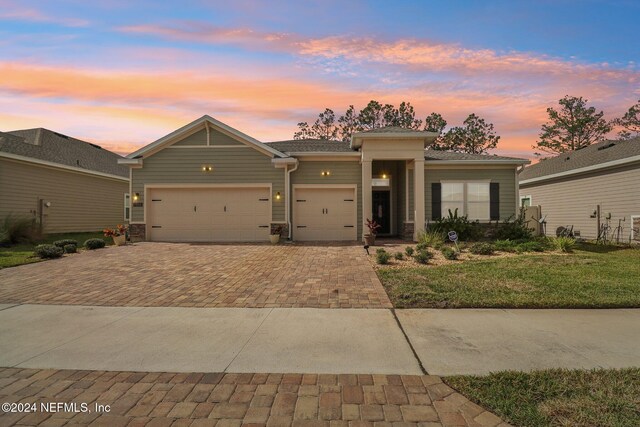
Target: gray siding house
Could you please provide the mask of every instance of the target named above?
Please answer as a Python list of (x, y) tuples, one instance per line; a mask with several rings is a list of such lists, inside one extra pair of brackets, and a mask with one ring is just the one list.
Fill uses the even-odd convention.
[(378, 234), (415, 239), (428, 223), (455, 208), (475, 219), (486, 222), (506, 219), (515, 214), (518, 204), (517, 168), (529, 161), (515, 158), (442, 152), (427, 149), (437, 136), (433, 133), (391, 127), (355, 134), (350, 142), (314, 140), (294, 140), (263, 143), (209, 116), (204, 116), (120, 160), (131, 168), (132, 236), (150, 241), (267, 241), (271, 231), (281, 227), (283, 236), (299, 241), (356, 241), (362, 239), (368, 217), (383, 225)]
[(640, 241), (640, 200), (640, 138), (621, 141), (605, 141), (577, 150), (544, 160), (523, 170), (519, 177), (521, 204), (541, 207), (542, 216), (546, 216), (546, 234), (555, 235), (559, 227), (573, 226), (574, 232), (582, 238), (589, 239), (597, 239), (599, 230), (609, 227), (609, 237), (617, 238), (618, 234), (616, 230), (620, 224), (620, 240), (628, 242), (629, 240)]
[(33, 218), (41, 224), (45, 233), (95, 231), (126, 222), (126, 195), (129, 190), (129, 170), (116, 162), (123, 157), (95, 145), (42, 128), (0, 132), (0, 219), (8, 216)]

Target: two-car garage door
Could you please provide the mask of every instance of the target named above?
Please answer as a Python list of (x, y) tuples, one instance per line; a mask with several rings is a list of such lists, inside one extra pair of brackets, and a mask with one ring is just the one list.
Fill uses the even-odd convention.
[(294, 187), (293, 210), (293, 239), (300, 241), (333, 241), (344, 240), (353, 241), (357, 239), (357, 204), (355, 187)]
[(267, 241), (270, 230), (271, 210), (270, 187), (223, 187), (219, 188), (152, 188), (147, 191), (147, 225), (148, 239), (155, 241), (205, 242), (236, 241)]

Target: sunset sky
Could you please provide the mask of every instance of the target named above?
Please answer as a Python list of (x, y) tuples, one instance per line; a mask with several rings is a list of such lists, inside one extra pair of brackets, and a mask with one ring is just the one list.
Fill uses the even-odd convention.
[(350, 103), (361, 109), (371, 98), (386, 103), (412, 102), (420, 119), (434, 111), (442, 114), (451, 125), (458, 125), (472, 111), (493, 123), (501, 138), (497, 153), (530, 157), (540, 126), (546, 119), (545, 109), (566, 94), (585, 97), (610, 118), (620, 115), (640, 98), (640, 43), (638, 39), (640, 0), (440, 1), (220, 1), (58, 1), (0, 0), (0, 131), (44, 127), (104, 146), (122, 154), (132, 152), (206, 113), (262, 141), (292, 138), (298, 121), (311, 121), (327, 106), (340, 115)]

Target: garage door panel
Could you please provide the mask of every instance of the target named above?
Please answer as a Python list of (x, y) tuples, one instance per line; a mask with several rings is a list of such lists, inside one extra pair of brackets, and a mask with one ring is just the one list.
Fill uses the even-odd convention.
[(356, 217), (355, 188), (325, 188), (294, 188), (294, 220), (293, 233), (296, 240), (318, 241), (327, 240), (357, 240)]
[(184, 188), (150, 189), (150, 198), (157, 201), (150, 204), (147, 223), (149, 232), (149, 240), (164, 241), (192, 241), (197, 242), (234, 241), (268, 241), (271, 213), (270, 188), (226, 188)]

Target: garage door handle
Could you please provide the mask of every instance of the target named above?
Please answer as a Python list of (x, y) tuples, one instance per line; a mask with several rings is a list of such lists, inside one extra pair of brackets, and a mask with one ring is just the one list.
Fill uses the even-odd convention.
[(306, 228), (306, 226), (297, 226), (297, 228)]
[(162, 201), (162, 199), (152, 199), (153, 202)]
[(197, 212), (197, 206), (194, 206), (194, 212)]
[(300, 199), (295, 201), (299, 202), (306, 202), (306, 200), (304, 199)]
[(259, 228), (269, 228), (269, 226), (267, 225), (259, 225)]
[(224, 206), (224, 212), (227, 212), (227, 208), (228, 207)]
[(162, 226), (160, 226), (152, 225), (152, 228), (162, 228)]
[(355, 200), (353, 199), (344, 199), (344, 201), (352, 202)]
[(354, 228), (354, 226), (352, 225), (346, 225), (343, 227), (348, 228)]
[(269, 201), (269, 199), (267, 198), (260, 198), (259, 201)]

